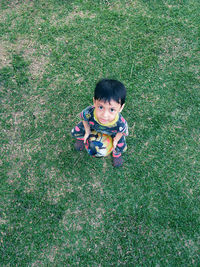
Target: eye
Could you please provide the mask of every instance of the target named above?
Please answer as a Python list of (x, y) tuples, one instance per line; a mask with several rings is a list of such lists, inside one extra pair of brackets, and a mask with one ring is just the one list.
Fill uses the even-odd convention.
[(111, 107), (110, 111), (113, 112), (116, 110), (112, 108)]
[(99, 109), (102, 110), (103, 108), (103, 106), (99, 106)]

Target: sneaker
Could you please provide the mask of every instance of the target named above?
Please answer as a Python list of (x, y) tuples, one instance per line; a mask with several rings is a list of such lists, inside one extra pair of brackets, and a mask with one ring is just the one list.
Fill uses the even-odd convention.
[(75, 145), (74, 145), (76, 150), (79, 151), (85, 150), (83, 149), (85, 148), (84, 141), (82, 140), (78, 140), (77, 138)]
[(113, 153), (113, 166), (116, 167), (121, 167), (123, 164), (123, 160), (121, 154), (118, 155)]

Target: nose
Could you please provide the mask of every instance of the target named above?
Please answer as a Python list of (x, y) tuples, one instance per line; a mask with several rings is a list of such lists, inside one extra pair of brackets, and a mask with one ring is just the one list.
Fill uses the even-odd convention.
[(105, 110), (103, 113), (103, 118), (106, 119), (108, 118), (108, 111)]

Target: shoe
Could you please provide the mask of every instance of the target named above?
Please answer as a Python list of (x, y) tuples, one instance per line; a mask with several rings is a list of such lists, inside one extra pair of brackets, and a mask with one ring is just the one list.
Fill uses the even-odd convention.
[(123, 164), (123, 160), (121, 154), (118, 155), (113, 153), (113, 166), (116, 167), (121, 167)]
[(85, 148), (84, 141), (82, 140), (78, 140), (77, 138), (75, 145), (74, 145), (76, 150), (79, 151), (85, 150), (83, 149)]

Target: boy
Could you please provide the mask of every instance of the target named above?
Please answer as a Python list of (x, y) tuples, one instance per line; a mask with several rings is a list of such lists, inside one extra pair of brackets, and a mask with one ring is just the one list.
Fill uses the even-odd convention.
[(76, 150), (80, 151), (84, 149), (84, 145), (86, 142), (92, 130), (106, 134), (110, 135), (113, 139), (113, 164), (115, 167), (119, 167), (123, 165), (122, 157), (121, 153), (126, 151), (127, 147), (125, 138), (128, 134), (128, 127), (127, 123), (120, 113), (123, 109), (125, 104), (126, 93), (126, 89), (124, 85), (120, 82), (116, 80), (107, 79), (103, 79), (98, 82), (95, 88), (93, 102), (94, 105), (88, 107), (81, 112), (80, 116), (83, 121), (78, 124), (72, 131), (72, 136), (76, 138), (76, 142), (75, 146)]

